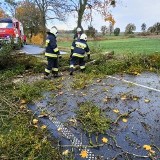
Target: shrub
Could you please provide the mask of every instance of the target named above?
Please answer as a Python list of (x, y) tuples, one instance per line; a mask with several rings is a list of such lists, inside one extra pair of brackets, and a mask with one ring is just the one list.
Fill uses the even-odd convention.
[(3, 47), (1, 48), (0, 53), (0, 68), (3, 69), (9, 67), (7, 66), (11, 66), (10, 65), (13, 61), (11, 54), (11, 52), (13, 48), (13, 46), (9, 44), (2, 44)]
[(95, 38), (96, 30), (93, 26), (89, 26), (88, 29), (89, 30), (86, 30), (87, 37), (88, 36), (94, 38)]
[(120, 28), (115, 28), (114, 33), (115, 36), (118, 36), (120, 33)]

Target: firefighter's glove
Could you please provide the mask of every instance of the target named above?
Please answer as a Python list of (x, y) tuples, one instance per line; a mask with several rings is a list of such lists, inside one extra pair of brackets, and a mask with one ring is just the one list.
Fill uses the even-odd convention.
[(88, 54), (87, 57), (88, 60), (90, 60), (90, 54)]

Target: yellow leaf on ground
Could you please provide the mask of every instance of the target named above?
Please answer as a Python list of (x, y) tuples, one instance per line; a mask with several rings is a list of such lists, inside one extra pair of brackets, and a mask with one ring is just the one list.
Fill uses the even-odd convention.
[(37, 119), (33, 119), (32, 123), (33, 121), (33, 124), (37, 124), (38, 122), (38, 120)]
[(20, 109), (26, 109), (26, 105), (24, 105), (26, 104), (22, 105), (21, 104)]
[(69, 154), (69, 150), (66, 150), (62, 152), (62, 156), (63, 155), (67, 156)]
[(149, 103), (151, 101), (148, 99), (144, 99), (145, 104), (146, 103)]
[(107, 143), (108, 141), (109, 140), (105, 137), (103, 137), (102, 140), (103, 143)]
[(86, 150), (82, 150), (80, 154), (81, 157), (83, 158), (87, 158), (88, 154)]
[(118, 109), (114, 109), (113, 112), (118, 113), (119, 113), (119, 110)]
[(126, 100), (127, 98), (126, 94), (125, 96), (124, 94), (121, 98), (121, 100)]
[(45, 112), (41, 112), (39, 116), (37, 117), (40, 118), (47, 117), (48, 116)]
[(22, 99), (21, 101), (20, 99), (20, 104), (26, 104), (28, 102), (24, 99)]
[(133, 100), (136, 101), (138, 100), (138, 97), (133, 97)]
[(134, 75), (138, 75), (139, 77), (140, 73), (139, 73), (135, 71), (136, 72), (133, 72)]
[(47, 128), (47, 126), (46, 125), (42, 125), (41, 128), (43, 130)]
[(150, 150), (148, 151), (152, 154), (155, 154), (155, 151), (154, 150)]
[(101, 79), (98, 79), (97, 82), (98, 83), (102, 81)]
[(121, 120), (125, 123), (129, 120), (125, 118), (124, 118)]
[(36, 128), (38, 128), (38, 125), (32, 125)]
[(149, 145), (143, 145), (143, 147), (145, 150), (150, 151), (151, 150), (151, 146)]
[(59, 128), (56, 130), (60, 132), (60, 131), (63, 129), (59, 127)]

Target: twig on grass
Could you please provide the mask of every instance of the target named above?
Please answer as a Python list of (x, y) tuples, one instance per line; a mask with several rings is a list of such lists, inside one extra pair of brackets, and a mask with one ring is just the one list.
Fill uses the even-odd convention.
[(124, 117), (128, 117), (131, 113), (137, 110), (138, 109), (134, 109), (132, 110), (127, 113), (122, 114), (118, 116), (114, 123), (114, 124), (118, 124), (117, 123), (120, 119)]

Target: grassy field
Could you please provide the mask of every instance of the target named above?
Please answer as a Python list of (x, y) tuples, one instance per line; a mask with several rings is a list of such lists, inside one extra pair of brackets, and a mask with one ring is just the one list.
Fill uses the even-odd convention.
[[(160, 52), (160, 38), (152, 39), (154, 38), (128, 38), (124, 39), (125, 38), (121, 39), (111, 40), (93, 41), (88, 41), (88, 43), (91, 49), (96, 47), (100, 48), (103, 52), (111, 51), (114, 50), (116, 54), (125, 54), (129, 53), (148, 54), (158, 52)], [(70, 47), (72, 42), (70, 41), (66, 41), (68, 42), (58, 42), (58, 45), (62, 47), (68, 47), (68, 50)]]

